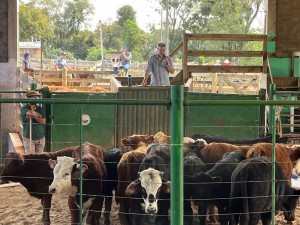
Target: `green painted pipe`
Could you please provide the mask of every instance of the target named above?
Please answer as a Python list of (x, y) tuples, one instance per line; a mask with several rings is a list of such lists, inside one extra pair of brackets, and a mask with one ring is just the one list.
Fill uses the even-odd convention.
[(182, 147), (183, 137), (183, 116), (184, 112), (183, 107), (184, 94), (184, 90), (183, 86), (177, 85), (171, 87), (171, 225), (183, 225), (183, 197), (184, 199), (183, 192), (183, 151)]
[[(270, 133), (272, 133), (272, 225), (275, 225), (275, 206), (276, 202), (275, 201), (276, 197), (275, 186), (275, 180), (276, 178), (275, 173), (275, 169), (276, 163), (275, 165), (276, 157), (276, 153), (275, 149), (276, 141), (276, 123), (275, 119), (276, 115), (275, 110), (276, 107), (273, 105), (271, 106), (270, 107), (269, 119), (270, 123)], [(270, 90), (269, 92), (270, 100), (273, 100), (274, 98), (274, 94), (276, 89), (276, 85), (272, 84), (270, 84)]]
[(0, 93), (27, 93), (27, 91), (13, 90), (0, 90)]
[(292, 94), (299, 95), (300, 93), (300, 91), (278, 91), (274, 90), (275, 94), (277, 95)]
[(271, 100), (273, 101), (267, 100), (185, 100), (184, 102), (184, 106), (199, 106), (203, 105), (210, 106), (215, 106), (219, 105), (226, 106), (233, 106), (238, 105), (242, 106), (257, 105), (261, 106), (266, 105), (284, 105), (295, 106), (300, 105), (300, 102), (298, 101), (293, 101), (287, 100), (289, 101), (281, 100)]
[(80, 177), (79, 192), (80, 196), (79, 197), (79, 214), (79, 224), (82, 225), (83, 220), (82, 215), (82, 197), (83, 182), (82, 167), (82, 140), (83, 136), (82, 125), (82, 107), (80, 107)]
[(169, 106), (170, 104), (170, 100), (153, 100), (149, 101), (143, 100), (120, 100), (110, 99), (112, 100), (106, 99), (55, 99), (49, 99), (45, 98), (41, 99), (28, 99), (8, 98), (2, 98), (1, 100), (0, 98), (0, 103), (31, 103), (29, 102), (52, 104), (92, 104), (113, 105), (156, 105)]

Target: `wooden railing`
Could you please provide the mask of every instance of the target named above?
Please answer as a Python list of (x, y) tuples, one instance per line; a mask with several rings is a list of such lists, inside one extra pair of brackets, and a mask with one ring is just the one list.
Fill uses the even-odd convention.
[[(267, 73), (267, 39), (266, 35), (242, 34), (184, 34), (183, 43), (183, 58), (182, 62), (183, 72), (183, 80), (185, 81), (189, 78), (191, 73), (210, 73), (208, 72), (217, 73)], [(239, 50), (241, 51), (213, 50), (189, 50), (188, 45), (189, 41), (201, 41), (199, 40), (218, 41), (256, 41), (263, 42), (263, 47), (262, 51), (247, 51)], [(188, 56), (220, 57), (262, 57), (262, 66), (238, 66), (234, 65), (228, 66), (206, 65), (188, 65)]]

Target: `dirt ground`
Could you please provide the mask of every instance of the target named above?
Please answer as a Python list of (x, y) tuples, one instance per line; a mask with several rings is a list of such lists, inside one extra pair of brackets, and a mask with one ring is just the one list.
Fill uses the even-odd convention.
[[(19, 185), (19, 186), (12, 187), (0, 188), (0, 225), (42, 225), (41, 221), (42, 209), (40, 201), (35, 198), (31, 197), (23, 186)], [(67, 197), (59, 195), (53, 195), (52, 206), (50, 213), (51, 217), (52, 225), (66, 225), (70, 224), (70, 215), (67, 204)], [(114, 203), (112, 208), (111, 217), (111, 225), (118, 225), (118, 206)], [(296, 220), (293, 224), (296, 225), (300, 224), (300, 204), (298, 204), (295, 214)], [(281, 214), (276, 217), (276, 224), (280, 225), (285, 223)]]

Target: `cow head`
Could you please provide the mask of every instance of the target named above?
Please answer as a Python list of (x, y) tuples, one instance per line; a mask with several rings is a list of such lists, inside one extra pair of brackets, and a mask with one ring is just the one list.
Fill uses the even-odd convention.
[[(77, 187), (74, 185), (72, 185), (72, 173), (74, 173), (78, 171), (80, 166), (74, 158), (64, 156), (62, 157), (57, 157), (57, 161), (49, 159), (49, 164), (52, 169), (53, 167), (54, 178), (52, 183), (49, 187), (49, 192), (53, 194), (56, 193), (60, 193), (67, 194), (73, 196), (77, 193)], [(83, 173), (88, 169), (87, 165), (83, 164), (82, 165), (82, 173)]]
[(143, 145), (143, 144), (147, 146), (152, 143), (153, 143), (154, 139), (154, 136), (152, 135), (138, 135), (134, 134), (136, 135), (129, 136), (126, 138), (121, 139), (121, 141), (122, 145), (126, 147), (126, 146), (131, 147), (132, 150), (134, 150), (138, 148), (139, 146)]
[(156, 170), (152, 168), (149, 168), (139, 173), (140, 178), (136, 180), (131, 183), (127, 188), (125, 192), (126, 195), (134, 195), (140, 192), (141, 192), (143, 200), (145, 204), (145, 212), (148, 213), (157, 213), (158, 209), (157, 202), (159, 197), (160, 191), (162, 191), (166, 193), (170, 193), (170, 182), (165, 180), (162, 178), (163, 172)]
[(7, 157), (5, 160), (4, 167), (2, 171), (0, 176), (1, 178), (0, 183), (6, 183), (11, 179), (13, 182), (13, 177), (17, 175), (15, 174), (21, 169), (25, 162), (24, 158), (19, 153), (11, 152), (9, 153), (8, 153)]
[(295, 217), (295, 211), (298, 201), (298, 199), (300, 195), (300, 190), (295, 190), (289, 187), (287, 187), (285, 192), (285, 196), (283, 196), (280, 208), (281, 212), (282, 210), (284, 215), (285, 220), (289, 221), (294, 221)]
[(154, 135), (154, 139), (153, 143), (165, 143), (170, 144), (171, 142), (171, 137), (169, 136), (164, 134), (164, 133), (160, 131)]

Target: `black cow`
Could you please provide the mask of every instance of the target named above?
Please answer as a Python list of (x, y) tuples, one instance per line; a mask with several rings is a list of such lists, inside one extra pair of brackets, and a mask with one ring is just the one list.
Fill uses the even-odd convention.
[(46, 153), (30, 154), (22, 155), (18, 153), (12, 152), (8, 153), (1, 175), (1, 179), (4, 184), (5, 180), (16, 182), (20, 182), (27, 190), (31, 196), (41, 199), (41, 203), (43, 208), (42, 220), (44, 224), (50, 224), (50, 214), (52, 195), (48, 193), (48, 188), (51, 183), (53, 179), (53, 173), (51, 168), (49, 167), (48, 162), (49, 159), (55, 160), (61, 156), (72, 156), (73, 150), (77, 147), (69, 147), (62, 150), (56, 152), (50, 153)]
[[(204, 139), (207, 143), (207, 144), (215, 142), (218, 143), (227, 143), (237, 145), (250, 145), (262, 142), (271, 143), (272, 143), (272, 137), (271, 135), (267, 135), (259, 138), (253, 139), (239, 139), (235, 140), (222, 137), (218, 136), (205, 135), (199, 134), (194, 134), (190, 137), (195, 140), (200, 139)], [(277, 133), (276, 138), (276, 143), (285, 143), (287, 142), (287, 138), (285, 137), (281, 138)]]
[(201, 206), (209, 204), (213, 204), (217, 206), (219, 213), (220, 224), (228, 224), (229, 219), (225, 214), (224, 216), (225, 210), (229, 202), (230, 188), (231, 175), (237, 166), (239, 162), (245, 159), (245, 156), (239, 151), (233, 151), (225, 154), (222, 159), (215, 164), (213, 168), (206, 172), (202, 172), (189, 176), (185, 175), (185, 180), (186, 186), (192, 194), (192, 198), (199, 199), (196, 203)]
[[(257, 225), (260, 217), (263, 225), (267, 225), (271, 224), (271, 206), (272, 184), (272, 162), (270, 158), (266, 157), (257, 157), (242, 161), (233, 173), (231, 181), (232, 185), (230, 193), (230, 202), (228, 208), (228, 213), (232, 214), (231, 219), (231, 224), (234, 225), (240, 224), (241, 225)], [(285, 217), (288, 221), (292, 221), (294, 218), (294, 210), (296, 206), (298, 197), (300, 191), (293, 190), (288, 184), (280, 164), (276, 162), (275, 165), (275, 180), (276, 200), (275, 204), (276, 208), (276, 212), (283, 209)]]
[(133, 221), (135, 225), (140, 225), (142, 220), (142, 212), (141, 203), (145, 203), (145, 213), (148, 215), (152, 214), (156, 214), (156, 218), (155, 225), (164, 225), (169, 224), (168, 219), (168, 213), (170, 206), (170, 182), (167, 180), (170, 180), (170, 146), (167, 144), (151, 144), (148, 149), (146, 157), (143, 160), (139, 168), (139, 178), (131, 183), (126, 190), (126, 195), (134, 195), (138, 199), (135, 204), (136, 205), (135, 210), (134, 220)]
[(107, 179), (105, 193), (104, 192), (105, 198), (105, 208), (104, 215), (105, 225), (110, 225), (110, 214), (112, 202), (113, 193), (113, 189), (115, 191), (117, 190), (118, 180), (118, 174), (117, 167), (120, 160), (125, 151), (121, 149), (114, 148), (114, 149), (107, 151), (104, 152), (104, 162), (106, 167), (107, 173)]
[[(199, 158), (195, 152), (189, 152), (184, 158), (184, 175), (188, 176), (194, 174), (198, 173), (202, 171), (206, 171), (206, 167), (202, 160)], [(184, 216), (185, 214), (184, 220), (184, 224), (187, 225), (192, 225), (193, 223), (193, 211), (192, 211), (190, 199), (192, 198), (193, 194), (189, 187), (190, 184), (185, 184), (184, 191)], [(205, 215), (206, 213), (206, 206), (204, 205), (202, 206), (198, 206), (199, 215)], [(200, 217), (200, 223), (201, 225), (205, 225), (205, 216), (201, 216), (203, 217)]]

